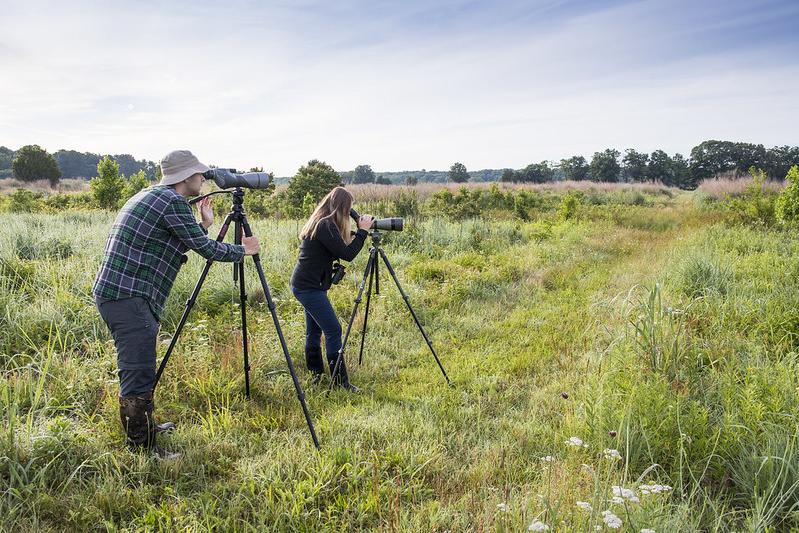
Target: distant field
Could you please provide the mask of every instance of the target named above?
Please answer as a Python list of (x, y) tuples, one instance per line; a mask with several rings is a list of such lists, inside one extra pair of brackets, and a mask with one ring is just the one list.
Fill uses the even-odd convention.
[[(394, 286), (384, 277), (380, 296), (373, 299), (363, 366), (357, 366), (358, 326), (347, 351), (354, 382), (366, 391), (357, 397), (312, 386), (303, 365), (304, 318), (287, 285), (296, 257), (299, 220), (254, 219), (254, 231), (262, 240), (262, 260), (322, 444), (320, 452), (313, 448), (255, 275), (248, 264), (253, 399), (244, 400), (235, 294), (229, 267), (216, 264), (158, 390), (158, 414), (180, 425), (165, 441), (185, 457), (170, 464), (127, 452), (118, 420), (114, 346), (91, 301), (90, 290), (113, 213), (74, 210), (53, 214), (0, 214), (0, 410), (0, 529), (10, 531), (87, 530), (402, 531), (522, 531), (549, 526), (550, 531), (607, 531), (617, 517), (624, 531), (775, 531), (798, 527), (799, 461), (796, 445), (799, 384), (799, 239), (794, 232), (742, 224), (709, 191), (684, 192), (652, 185), (614, 186), (584, 183), (517, 187), (537, 194), (525, 198), (484, 196), (458, 211), (449, 211), (433, 197), (442, 185), (413, 187), (421, 205), (403, 233), (386, 235), (385, 247), (454, 384), (448, 388)], [(194, 255), (179, 274), (162, 327), (162, 353), (204, 263)], [(405, 205), (401, 187), (354, 186), (355, 199), (385, 216)], [(367, 254), (362, 252), (330, 295), (342, 322), (349, 315)], [(457, 220), (469, 207), (481, 214)], [(577, 200), (564, 200), (567, 190), (578, 191)]]

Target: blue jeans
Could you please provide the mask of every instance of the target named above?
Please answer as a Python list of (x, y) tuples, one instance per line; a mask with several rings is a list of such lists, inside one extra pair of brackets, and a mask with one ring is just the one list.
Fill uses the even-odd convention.
[(342, 344), (342, 329), (326, 291), (315, 289), (304, 289), (296, 290), (292, 288), (294, 295), (303, 306), (305, 310), (306, 329), (305, 346), (306, 350), (321, 349), (321, 335), (325, 335), (325, 345), (328, 362), (332, 365), (335, 361)]

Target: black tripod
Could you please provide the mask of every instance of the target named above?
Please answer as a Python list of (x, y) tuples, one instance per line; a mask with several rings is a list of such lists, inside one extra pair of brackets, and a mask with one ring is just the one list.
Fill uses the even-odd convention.
[(409, 298), (402, 288), (394, 270), (380, 244), (381, 240), (381, 234), (377, 229), (371, 231), (372, 244), (363, 277), (360, 283), (358, 293), (354, 301), (355, 304), (332, 372), (330, 389), (332, 389), (341, 364), (344, 359), (344, 353), (358, 308), (362, 300), (362, 295), (368, 278), (369, 283), (366, 302), (363, 331), (361, 339), (359, 359), (361, 365), (365, 338), (367, 330), (369, 312), (373, 280), (375, 287), (375, 294), (380, 294), (379, 274), (378, 265), (381, 257), (408, 308), (415, 322), (448, 384), (450, 381), (442, 364), (433, 347), (432, 343), (424, 329), (410, 303)]
[[(319, 449), (319, 443), (309, 411), (305, 401), (305, 397), (300, 384), (281, 329), (276, 311), (276, 306), (271, 296), (259, 255), (252, 256), (274, 323), (279, 340), (309, 429), (315, 446)], [(216, 240), (222, 243), (232, 221), (234, 225), (234, 243), (241, 245), (243, 236), (252, 237), (252, 232), (243, 209), (244, 190), (238, 187), (231, 191), (217, 191), (211, 194), (231, 193), (233, 198), (233, 206), (231, 212), (226, 216)], [(233, 277), (235, 284), (238, 279), (241, 316), (241, 324), (246, 397), (250, 397), (248, 336), (247, 338), (246, 307), (247, 298), (245, 286), (244, 260), (234, 264)], [(186, 303), (185, 309), (167, 350), (158, 369), (153, 390), (157, 386), (165, 367), (208, 273), (214, 261), (209, 258), (192, 293)], [(192, 204), (209, 195), (209, 194), (192, 200)]]

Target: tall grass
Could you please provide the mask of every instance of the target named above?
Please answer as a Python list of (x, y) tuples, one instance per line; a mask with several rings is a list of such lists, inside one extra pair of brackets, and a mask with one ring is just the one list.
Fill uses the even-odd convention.
[[(180, 429), (163, 441), (184, 454), (182, 461), (164, 463), (125, 450), (118, 422), (114, 346), (91, 301), (90, 288), (113, 214), (0, 215), (0, 402), (0, 530), (269, 530), (519, 531), (539, 522), (559, 531), (593, 531), (619, 519), (626, 530), (687, 531), (775, 530), (796, 527), (796, 431), (799, 275), (799, 239), (787, 232), (716, 224), (717, 214), (696, 210), (684, 196), (664, 197), (632, 207), (598, 203), (577, 210), (575, 217), (557, 217), (555, 201), (525, 221), (517, 219), (451, 221), (419, 214), (404, 232), (386, 235), (385, 247), (455, 386), (447, 388), (400, 295), (382, 271), (381, 294), (373, 299), (362, 367), (352, 355), (360, 340), (361, 317), (356, 322), (349, 352), (353, 380), (367, 391), (359, 397), (312, 386), (302, 366), (304, 318), (287, 282), (296, 257), (299, 221), (254, 220), (253, 231), (262, 238), (263, 263), (323, 446), (313, 450), (253, 268), (247, 268), (253, 399), (244, 400), (236, 294), (228, 265), (215, 265), (158, 389), (158, 414), (177, 421)], [(163, 321), (160, 342), (167, 343), (204, 262), (193, 256), (180, 272)], [(330, 297), (339, 316), (347, 317), (366, 258), (361, 253)]]

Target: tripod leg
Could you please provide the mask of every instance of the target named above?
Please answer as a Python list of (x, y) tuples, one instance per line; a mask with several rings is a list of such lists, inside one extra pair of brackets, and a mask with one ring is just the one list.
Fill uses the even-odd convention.
[[(241, 316), (241, 324), (243, 351), (243, 355), (245, 382), (245, 387), (246, 397), (250, 398), (250, 384), (249, 373), (250, 369), (249, 360), (246, 306), (247, 298), (245, 285), (244, 266), (244, 261), (236, 265), (238, 273), (239, 293)], [(238, 227), (240, 223), (236, 221), (237, 244), (241, 244), (241, 229)]]
[(362, 279), (359, 285), (359, 290), (354, 302), (354, 306), (342, 341), (342, 345), (337, 355), (336, 361), (331, 372), (331, 382), (329, 390), (332, 390), (335, 383), (335, 379), (338, 374), (344, 355), (345, 348), (348, 341), (351, 330), (359, 305), (362, 300), (362, 296), (367, 278), (370, 273), (374, 263), (378, 260), (375, 248), (372, 247)]
[(372, 268), (369, 275), (369, 283), (367, 293), (363, 329), (360, 346), (359, 357), (359, 365), (362, 365), (362, 357), (367, 330), (368, 320), (372, 290), (372, 285), (373, 279), (376, 275), (376, 269), (377, 261), (375, 260), (372, 264)]
[(450, 384), (450, 381), (440, 360), (433, 347), (432, 343), (419, 320), (410, 303), (409, 298), (404, 291), (401, 286), (395, 272), (383, 250), (379, 248), (379, 252), (389, 272), (401, 294), (416, 324), (423, 336), (439, 367), (448, 384)]
[(380, 293), (379, 272), (379, 262), (376, 257), (376, 259), (374, 263), (374, 267), (375, 289), (375, 294), (379, 295)]
[[(185, 309), (165, 354), (159, 366), (153, 387), (153, 391), (158, 383), (185, 324), (188, 316), (196, 301), (198, 295), (210, 269), (214, 261), (209, 259), (206, 264), (191, 295), (185, 305)], [(218, 242), (222, 242), (229, 228), (234, 213), (229, 213), (224, 221), (216, 240)]]
[[(259, 278), (276, 330), (280, 344), (286, 360), (289, 371), (309, 429), (314, 444), (317, 449), (320, 447), (313, 423), (305, 400), (305, 396), (299, 381), (281, 329), (276, 311), (276, 306), (272, 298), (259, 256), (257, 253), (253, 258)], [(245, 236), (249, 237), (253, 235), (247, 220), (243, 216), (242, 223)]]

